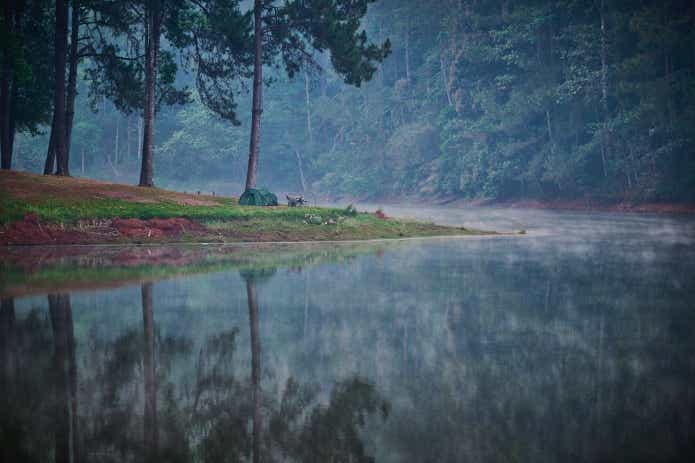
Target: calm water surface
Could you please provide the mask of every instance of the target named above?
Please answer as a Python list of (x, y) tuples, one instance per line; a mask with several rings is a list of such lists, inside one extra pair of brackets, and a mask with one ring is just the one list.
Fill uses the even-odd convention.
[(695, 445), (695, 220), (686, 218), (607, 214), (578, 214), (529, 211), (385, 208), (387, 213), (479, 228), (528, 231), (528, 235), (512, 237), (415, 240), (375, 244), (221, 248), (22, 250), (5, 253), (2, 269), (0, 445), (4, 461), (191, 461), (420, 462), (691, 461)]

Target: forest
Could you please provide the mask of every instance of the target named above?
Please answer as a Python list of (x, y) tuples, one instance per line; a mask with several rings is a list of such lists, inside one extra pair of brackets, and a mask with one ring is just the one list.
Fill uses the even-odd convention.
[(296, 0), (290, 1), (164, 0), (13, 0), (5, 2), (2, 19), (2, 168), (49, 173), (237, 195), (254, 184), (257, 164), (258, 184), (278, 190), (332, 197), (380, 198), (595, 199), (610, 201), (693, 202), (695, 195), (695, 3), (684, 0), (524, 0), (513, 2), (506, 0)]

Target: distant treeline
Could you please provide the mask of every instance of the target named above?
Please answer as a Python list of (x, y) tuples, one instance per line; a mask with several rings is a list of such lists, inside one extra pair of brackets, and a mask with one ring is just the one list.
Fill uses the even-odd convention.
[[(345, 193), (393, 195), (409, 193), (498, 198), (522, 197), (571, 198), (590, 196), (595, 198), (674, 201), (695, 199), (695, 3), (688, 0), (520, 0), (447, 0), (443, 1), (389, 0), (379, 1), (369, 16), (370, 30), (392, 40), (394, 53), (383, 65), (383, 73), (369, 84), (367, 93), (351, 92), (346, 102), (336, 97), (336, 104), (317, 103), (315, 116), (331, 126), (317, 151), (317, 162), (325, 185)], [(334, 139), (344, 140), (332, 150)]]
[[(266, 75), (274, 82), (265, 91), (260, 153), (259, 183), (289, 190), (364, 197), (415, 195), (449, 197), (520, 198), (591, 198), (644, 201), (694, 201), (695, 195), (695, 3), (687, 0), (520, 0), (379, 0), (371, 5), (361, 24), (375, 44), (390, 40), (391, 52), (368, 82), (358, 87), (347, 86), (343, 74), (334, 73), (330, 52), (310, 49), (314, 58), (296, 63), (294, 79), (287, 79), (285, 66), (267, 66)], [(239, 76), (240, 92), (234, 99), (240, 128), (218, 118), (197, 90), (195, 73), (178, 70), (175, 84), (191, 88), (188, 104), (160, 109), (153, 151), (158, 182), (195, 187), (225, 181), (242, 185), (246, 171), (251, 109), (250, 75)], [(80, 63), (71, 161), (72, 170), (80, 171), (84, 157), (85, 176), (137, 176), (142, 125), (139, 109), (125, 115), (106, 90), (90, 97), (89, 56)], [(20, 137), (14, 158), (21, 168), (41, 170), (49, 136)], [(165, 40), (161, 45), (167, 56), (173, 45)], [(96, 117), (89, 109), (90, 104), (100, 110)]]

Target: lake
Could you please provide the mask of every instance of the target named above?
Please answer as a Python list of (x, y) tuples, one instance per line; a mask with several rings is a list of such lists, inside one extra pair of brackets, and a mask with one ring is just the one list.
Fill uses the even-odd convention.
[(236, 246), (16, 248), (3, 250), (0, 350), (2, 355), (0, 420), (4, 461), (294, 461), (317, 462), (689, 461), (695, 450), (695, 220), (685, 217), (495, 209), (411, 208), (386, 205), (386, 214), (422, 218), (440, 223), (503, 231), (527, 231), (525, 235), (410, 240), (366, 243)]

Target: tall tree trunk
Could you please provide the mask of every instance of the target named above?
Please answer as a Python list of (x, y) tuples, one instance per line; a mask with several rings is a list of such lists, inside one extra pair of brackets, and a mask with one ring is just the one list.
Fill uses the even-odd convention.
[(607, 167), (608, 136), (607, 129), (608, 108), (607, 73), (607, 42), (606, 33), (605, 10), (605, 0), (601, 0), (600, 7), (600, 20), (601, 42), (601, 104), (603, 115), (603, 120), (601, 138), (601, 144), (602, 166), (604, 178), (607, 177), (608, 172)]
[(307, 188), (306, 183), (306, 182), (303, 170), (303, 164), (301, 155), (298, 149), (294, 147), (294, 150), (297, 162), (298, 169), (302, 191), (302, 193), (306, 193)]
[(409, 87), (410, 86), (411, 80), (410, 57), (410, 48), (409, 44), (410, 36), (410, 26), (409, 21), (406, 25), (404, 45), (405, 61), (405, 65), (406, 81)]
[(127, 160), (130, 161), (131, 157), (131, 130), (132, 132), (131, 125), (131, 114), (128, 114), (127, 119), (126, 140), (127, 149), (126, 152)]
[(139, 162), (142, 153), (142, 117), (138, 116), (138, 147), (136, 151), (136, 154)]
[(600, 19), (601, 41), (601, 96), (602, 106), (604, 113), (607, 112), (607, 40), (606, 33), (605, 10), (605, 0), (601, 0), (600, 9)]
[(444, 48), (442, 44), (442, 49), (440, 52), (440, 66), (443, 84), (444, 89), (447, 100), (449, 106), (453, 106), (452, 92), (449, 83), (449, 79), (447, 74), (447, 70), (444, 53)]
[(313, 144), (312, 116), (311, 112), (310, 97), (310, 81), (307, 68), (304, 73), (305, 87), (305, 97), (306, 115), (307, 131), (309, 143)]
[[(14, 108), (10, 111), (9, 120), (9, 145), (8, 150), (9, 156), (8, 169), (10, 169), (12, 162), (14, 150), (14, 146), (16, 131), (16, 116)], [(13, 103), (17, 101), (17, 86), (13, 84), (12, 89), (11, 96)]]
[(549, 109), (546, 109), (545, 113), (546, 117), (546, 125), (551, 156), (554, 156), (554, 151), (555, 145), (552, 128), (551, 114)]
[[(16, 131), (16, 111), (18, 87), (14, 79), (11, 79), (9, 108), (7, 141), (7, 145), (4, 151), (6, 153), (4, 163), (7, 169), (11, 168), (14, 150), (14, 146)], [(14, 36), (22, 38), (22, 19), (24, 15), (25, 0), (16, 0), (13, 2), (14, 18)], [(0, 126), (4, 125), (0, 122)]]
[(246, 185), (245, 186), (246, 190), (256, 187), (259, 152), (262, 106), (262, 42), (263, 38), (262, 21), (262, 0), (254, 0), (254, 45), (255, 49), (253, 87), (252, 117), (250, 143), (249, 156), (247, 171)]
[(114, 154), (114, 164), (117, 165), (119, 161), (119, 118), (117, 114), (116, 121), (115, 139)]
[(54, 343), (55, 402), (54, 429), (55, 451), (55, 463), (70, 463), (72, 442), (70, 438), (72, 422), (70, 416), (71, 410), (69, 369), (70, 355), (70, 334), (72, 330), (68, 331), (68, 324), (72, 321), (69, 295), (63, 294), (52, 294), (48, 296), (50, 317), (52, 324)]
[(55, 6), (56, 12), (55, 14), (56, 18), (55, 39), (54, 43), (55, 49), (55, 79), (54, 102), (54, 123), (53, 130), (55, 131), (54, 138), (55, 153), (57, 164), (57, 170), (56, 174), (62, 176), (69, 176), (68, 159), (66, 140), (66, 99), (65, 76), (67, 49), (67, 18), (68, 14), (67, 0), (57, 0)]
[[(691, 30), (695, 30), (695, 2), (691, 2), (690, 14), (690, 18)], [(695, 41), (691, 41), (691, 54), (692, 59), (691, 66), (692, 64), (691, 71), (695, 71)]]
[(137, 159), (140, 160), (141, 159), (143, 135), (143, 118), (139, 116), (138, 115), (137, 137), (137, 151), (136, 149)]
[(252, 371), (251, 376), (252, 382), (253, 418), (253, 438), (252, 447), (253, 455), (252, 459), (253, 463), (258, 463), (260, 460), (261, 426), (260, 395), (261, 391), (260, 384), (260, 360), (261, 350), (259, 334), (258, 306), (255, 282), (252, 278), (247, 278), (246, 283), (247, 297), (249, 312), (250, 329), (252, 362)]
[(50, 175), (54, 173), (55, 163), (55, 112), (54, 112), (52, 120), (48, 146), (46, 158), (44, 168), (43, 175)]
[[(71, 29), (67, 93), (65, 111), (65, 150), (67, 158), (67, 163), (69, 163), (69, 156), (71, 141), (71, 135), (74, 117), (75, 107), (78, 54), (79, 14), (79, 0), (73, 0), (71, 20)], [(50, 175), (54, 173), (55, 165), (57, 156), (55, 132), (56, 128), (56, 114), (54, 110), (52, 121), (50, 137), (44, 169), (44, 175)]]
[(69, 161), (71, 142), (71, 138), (75, 109), (76, 90), (78, 59), (78, 40), (80, 16), (80, 9), (79, 0), (72, 0), (71, 29), (69, 63), (66, 110), (66, 156)]
[(152, 283), (144, 283), (141, 288), (142, 303), (145, 345), (143, 362), (144, 368), (145, 394), (144, 427), (144, 443), (147, 454), (153, 457), (157, 454), (158, 442), (156, 380), (155, 349), (153, 307)]
[[(7, 170), (11, 168), (12, 154), (10, 146), (10, 120), (12, 104), (12, 91), (13, 69), (12, 65), (13, 57), (11, 40), (7, 40), (3, 47), (3, 51), (2, 74), (0, 82), (0, 168)], [(14, 0), (5, 0), (3, 8), (3, 21), (6, 31), (4, 33), (12, 37), (14, 16)]]
[(153, 152), (156, 96), (157, 68), (159, 50), (161, 26), (161, 5), (159, 0), (151, 0), (147, 3), (146, 18), (146, 52), (145, 75), (145, 93), (144, 122), (141, 169), (139, 186), (154, 187), (153, 176)]

